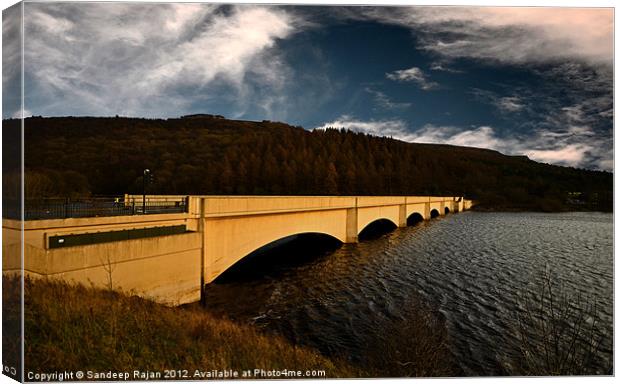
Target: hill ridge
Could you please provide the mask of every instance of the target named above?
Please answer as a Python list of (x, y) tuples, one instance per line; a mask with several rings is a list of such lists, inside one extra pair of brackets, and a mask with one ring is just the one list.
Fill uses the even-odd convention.
[[(491, 209), (521, 209), (554, 211), (572, 209), (611, 210), (613, 177), (611, 172), (587, 170), (538, 163), (524, 156), (509, 156), (494, 150), (441, 144), (413, 143), (341, 129), (310, 130), (280, 122), (233, 120), (217, 117), (152, 119), (128, 117), (33, 117), (25, 119), (26, 197), (104, 194), (141, 193), (143, 169), (150, 168), (155, 176), (155, 182), (147, 188), (149, 193), (176, 194), (271, 194), (309, 195), (316, 194), (339, 195), (463, 195), (480, 201), (481, 207)], [(10, 159), (19, 155), (11, 145), (18, 139), (19, 119), (3, 120), (4, 170), (10, 179), (18, 169)]]

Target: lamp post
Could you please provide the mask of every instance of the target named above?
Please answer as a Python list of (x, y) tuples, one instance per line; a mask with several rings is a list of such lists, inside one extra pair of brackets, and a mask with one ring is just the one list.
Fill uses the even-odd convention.
[(146, 212), (146, 185), (150, 174), (150, 170), (148, 169), (144, 169), (143, 174), (143, 208), (142, 213), (145, 214)]

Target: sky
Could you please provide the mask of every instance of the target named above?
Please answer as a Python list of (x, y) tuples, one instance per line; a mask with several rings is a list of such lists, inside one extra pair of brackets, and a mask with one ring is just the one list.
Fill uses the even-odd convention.
[[(377, 7), (114, 3), (26, 3), (24, 11), (24, 106), (26, 115), (61, 116), (93, 116), (174, 117), (195, 113), (220, 114), (232, 119), (282, 121), (308, 129), (341, 128), (391, 137), (408, 142), (443, 143), (494, 149), (509, 155), (525, 155), (540, 162), (592, 169), (613, 170), (613, 8), (477, 7)], [(19, 89), (19, 47), (5, 37), (15, 35), (15, 18), (3, 17), (3, 89)], [(20, 115), (19, 105), (6, 96), (3, 103), (3, 119)]]

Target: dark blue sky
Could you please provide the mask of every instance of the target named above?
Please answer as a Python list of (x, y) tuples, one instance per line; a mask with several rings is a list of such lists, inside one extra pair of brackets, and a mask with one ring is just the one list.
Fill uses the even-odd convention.
[[(238, 119), (283, 121), (309, 129), (340, 127), (416, 142), (435, 142), (491, 148), (510, 154), (524, 154), (537, 161), (595, 169), (613, 170), (613, 49), (613, 13), (612, 9), (540, 8), (222, 6), (201, 4), (29, 3), (25, 4), (26, 114), (51, 116), (74, 115), (114, 115), (156, 117), (174, 117), (191, 113), (210, 113)], [(14, 116), (18, 108), (5, 97), (3, 118)], [(14, 56), (10, 46), (4, 48), (3, 62), (10, 67)], [(2, 81), (9, 88), (17, 78), (6, 69)]]

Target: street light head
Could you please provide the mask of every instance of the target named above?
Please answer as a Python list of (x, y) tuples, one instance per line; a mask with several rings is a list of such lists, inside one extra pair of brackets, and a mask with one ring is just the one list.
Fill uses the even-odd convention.
[(144, 172), (146, 174), (150, 172), (150, 170), (149, 169), (145, 169)]

